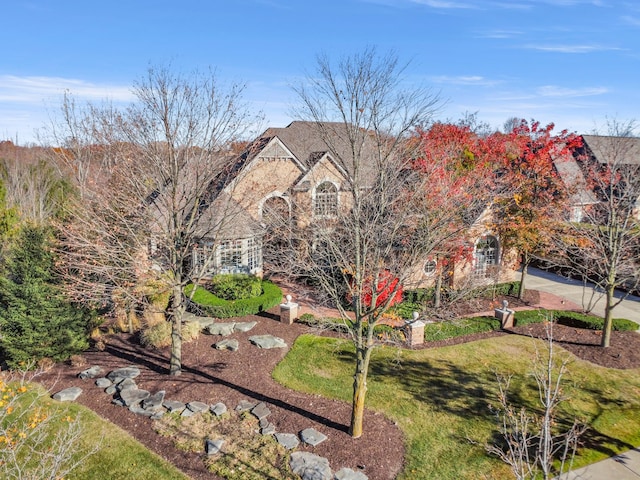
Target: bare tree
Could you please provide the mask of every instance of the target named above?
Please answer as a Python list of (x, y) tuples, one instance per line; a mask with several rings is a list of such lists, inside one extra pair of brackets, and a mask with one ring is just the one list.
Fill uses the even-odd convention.
[[(598, 202), (584, 209), (582, 221), (569, 224), (565, 235), (558, 236), (557, 258), (575, 273), (605, 292), (605, 318), (601, 345), (607, 348), (610, 344), (614, 308), (632, 291), (640, 285), (640, 203), (640, 138), (633, 136), (634, 122), (622, 123), (613, 121), (609, 123), (607, 136), (583, 136), (585, 144), (577, 160), (585, 172), (588, 184)], [(627, 291), (616, 298), (617, 288), (623, 288)]]
[[(165, 68), (152, 68), (133, 88), (137, 101), (123, 112), (110, 108), (98, 109), (90, 106), (72, 122), (89, 122), (92, 128), (82, 124), (82, 131), (92, 134), (81, 143), (96, 154), (100, 165), (108, 166), (108, 181), (85, 182), (86, 192), (72, 211), (72, 221), (62, 227), (64, 265), (70, 291), (79, 300), (108, 302), (113, 291), (131, 295), (134, 300), (139, 300), (141, 290), (135, 288), (152, 278), (170, 293), (170, 302), (164, 313), (172, 325), (170, 375), (181, 374), (182, 323), (187, 301), (184, 292), (185, 285), (198, 282), (212, 270), (217, 247), (228, 232), (240, 207), (220, 191), (234, 174), (230, 148), (254, 122), (242, 100), (243, 86), (235, 84), (225, 87), (218, 82), (214, 73), (185, 75), (175, 74)], [(75, 162), (75, 151), (69, 148), (65, 153)], [(203, 245), (196, 258), (194, 262), (194, 251)]]
[(291, 264), (296, 272), (318, 284), (328, 302), (339, 310), (355, 347), (355, 366), (350, 434), (354, 437), (362, 436), (367, 379), (372, 352), (376, 344), (374, 329), (397, 297), (402, 286), (410, 287), (416, 279), (429, 255), (455, 234), (452, 224), (461, 221), (470, 208), (463, 199), (456, 208), (445, 208), (426, 193), (435, 189), (441, 191), (440, 199), (462, 200), (461, 191), (450, 190), (432, 172), (454, 174), (438, 168), (414, 168), (421, 144), (414, 130), (429, 123), (437, 105), (437, 96), (425, 89), (404, 89), (403, 68), (394, 54), (380, 56), (374, 48), (346, 58), (335, 64), (323, 55), (318, 58), (317, 73), (295, 89), (301, 100), (301, 107), (296, 113), (302, 118), (311, 121), (338, 171), (343, 175), (336, 203), (324, 203), (318, 198), (326, 193), (316, 189), (315, 205), (294, 205), (294, 215), (304, 227), (291, 232)]
[[(545, 348), (542, 352), (537, 347), (531, 374), (536, 382), (540, 415), (536, 414), (522, 406), (518, 407), (512, 403), (509, 394), (511, 376), (505, 377), (497, 374), (499, 391), (497, 407), (493, 407), (499, 426), (500, 442), (485, 445), (486, 450), (507, 463), (518, 480), (540, 478), (540, 474), (546, 480), (569, 471), (577, 449), (579, 437), (584, 433), (586, 427), (574, 421), (570, 427), (563, 431), (559, 427), (558, 408), (561, 403), (568, 400), (563, 391), (563, 383), (568, 371), (569, 357), (558, 358), (553, 340), (553, 321), (545, 322), (546, 330)], [(557, 472), (553, 473), (554, 463), (558, 459), (560, 463)]]

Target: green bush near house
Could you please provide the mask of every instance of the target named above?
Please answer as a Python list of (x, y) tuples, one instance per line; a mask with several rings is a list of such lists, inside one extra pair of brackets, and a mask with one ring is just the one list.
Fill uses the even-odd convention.
[[(554, 319), (559, 324), (572, 327), (596, 330), (602, 330), (604, 326), (604, 319), (597, 316), (579, 312), (556, 310), (525, 310), (515, 312), (515, 325), (520, 326)], [(632, 321), (625, 319), (613, 319), (613, 330), (618, 331), (634, 331), (638, 329), (638, 324)]]
[[(234, 300), (226, 300), (215, 295), (211, 292), (200, 286), (196, 287), (192, 300), (195, 308), (200, 314), (220, 318), (224, 318), (237, 317), (256, 314), (275, 306), (282, 302), (282, 291), (278, 286), (266, 280), (261, 281), (262, 294), (256, 297)], [(185, 294), (189, 295), (194, 287), (193, 285), (188, 285), (185, 290)]]
[(235, 300), (246, 299), (262, 295), (262, 283), (261, 279), (253, 275), (239, 274), (221, 274), (214, 276), (208, 286), (211, 293), (224, 300)]
[(500, 329), (500, 321), (492, 317), (474, 317), (431, 323), (425, 325), (425, 341), (439, 341), (471, 334), (488, 332)]

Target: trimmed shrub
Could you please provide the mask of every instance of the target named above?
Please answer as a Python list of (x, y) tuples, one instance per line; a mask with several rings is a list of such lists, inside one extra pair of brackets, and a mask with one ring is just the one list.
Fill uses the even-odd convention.
[(434, 288), (416, 288), (418, 289), (408, 290), (404, 292), (404, 301), (409, 303), (418, 304), (424, 304), (428, 301), (432, 299), (434, 295)]
[(468, 318), (432, 323), (425, 325), (425, 341), (439, 341), (471, 334), (488, 332), (501, 329), (500, 321), (492, 317), (473, 317)]
[(415, 303), (407, 301), (405, 301), (400, 304), (393, 307), (388, 311), (397, 315), (403, 319), (411, 319), (414, 311), (420, 312), (424, 309), (423, 305), (419, 303)]
[[(262, 281), (262, 294), (256, 297), (231, 301), (220, 298), (202, 287), (197, 287), (192, 299), (192, 304), (191, 309), (197, 313), (220, 318), (224, 318), (237, 317), (256, 314), (277, 305), (282, 302), (282, 291), (278, 286), (268, 281)], [(193, 284), (186, 287), (186, 293), (190, 295)]]
[(211, 293), (224, 300), (235, 300), (246, 299), (260, 296), (262, 293), (261, 279), (253, 275), (241, 274), (221, 274), (213, 277), (209, 286)]

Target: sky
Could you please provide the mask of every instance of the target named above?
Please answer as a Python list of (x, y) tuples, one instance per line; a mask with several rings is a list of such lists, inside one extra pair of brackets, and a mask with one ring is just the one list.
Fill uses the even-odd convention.
[(292, 87), (312, 75), (319, 54), (336, 60), (374, 46), (380, 53), (394, 52), (406, 64), (404, 85), (429, 88), (442, 102), (434, 120), (455, 121), (470, 113), (498, 129), (511, 117), (556, 124), (556, 130), (566, 129), (579, 133), (606, 132), (606, 120), (625, 122), (640, 118), (640, 1), (634, 0), (167, 0), (3, 0), (0, 39), (0, 137), (24, 145), (37, 141), (37, 132), (57, 116), (64, 91), (70, 91), (76, 100), (98, 103), (105, 100), (124, 105), (134, 100), (130, 88), (152, 66), (167, 66), (180, 72), (214, 68), (220, 81), (246, 84), (245, 99), (254, 111), (263, 113), (265, 126), (284, 127), (294, 119), (290, 113), (298, 101)]

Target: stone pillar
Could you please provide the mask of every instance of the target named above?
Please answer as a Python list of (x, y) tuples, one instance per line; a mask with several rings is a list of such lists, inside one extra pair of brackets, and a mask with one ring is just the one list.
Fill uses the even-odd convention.
[(282, 323), (293, 324), (294, 320), (298, 318), (299, 314), (299, 304), (291, 302), (292, 298), (291, 295), (286, 295), (286, 303), (280, 304), (280, 322)]
[(513, 328), (514, 324), (514, 315), (515, 311), (508, 308), (508, 301), (504, 300), (502, 308), (498, 308), (494, 309), (494, 314), (495, 318), (501, 322), (501, 329)]
[(424, 344), (424, 335), (425, 323), (419, 320), (418, 321), (419, 315), (417, 312), (413, 312), (413, 320), (408, 322), (406, 329), (407, 331), (407, 341), (409, 346), (411, 347)]

